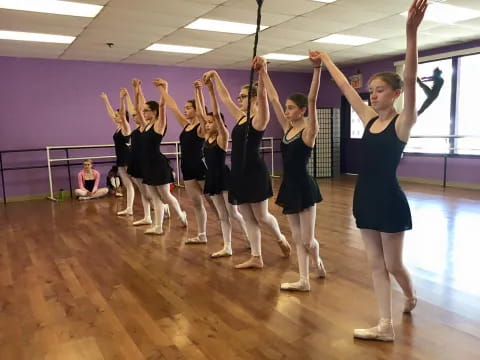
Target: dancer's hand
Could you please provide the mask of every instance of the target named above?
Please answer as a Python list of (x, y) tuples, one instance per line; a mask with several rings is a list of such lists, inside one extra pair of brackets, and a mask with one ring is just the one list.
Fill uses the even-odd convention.
[(211, 80), (209, 81), (205, 84), (208, 90), (209, 90), (213, 91), (214, 87), (214, 85), (212, 81)]
[(134, 88), (138, 88), (141, 84), (141, 80), (140, 80), (136, 78), (135, 78), (133, 79), (132, 80), (132, 87)]
[(263, 72), (267, 70), (267, 66), (266, 59), (260, 56), (256, 56), (252, 61), (252, 66), (255, 72)]
[(313, 50), (311, 50), (310, 52), (309, 50), (309, 55), (310, 59), (313, 55), (314, 58), (318, 58), (324, 63), (329, 60), (330, 60), (329, 54), (323, 51)]
[(100, 97), (104, 100), (106, 100), (108, 98), (105, 92), (102, 92), (100, 95)]
[(159, 87), (163, 87), (165, 89), (169, 88), (168, 87), (168, 82), (165, 80), (161, 78), (155, 78), (153, 82), (153, 83), (157, 88)]
[(127, 89), (125, 88), (121, 88), (120, 91), (120, 98), (123, 99), (126, 97), (127, 93)]
[(407, 22), (406, 26), (407, 32), (417, 32), (418, 28), (424, 17), (428, 4), (427, 0), (414, 0), (408, 12)]
[(321, 55), (319, 51), (314, 51), (310, 50), (309, 53), (309, 58), (314, 68), (315, 67), (321, 67), (322, 63), (322, 59)]
[(202, 82), (200, 81), (202, 80), (196, 80), (193, 82), (193, 86), (197, 89), (201, 89), (203, 86)]
[(202, 79), (205, 84), (207, 84), (210, 80), (211, 82), (212, 76), (213, 78), (216, 74), (216, 72), (215, 70), (211, 70), (205, 73), (204, 72)]

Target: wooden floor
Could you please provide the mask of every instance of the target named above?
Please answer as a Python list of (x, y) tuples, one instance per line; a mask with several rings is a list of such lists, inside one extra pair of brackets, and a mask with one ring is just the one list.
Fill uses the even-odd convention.
[[(209, 246), (184, 246), (184, 239), (193, 235), (195, 222), (190, 204), (182, 190), (176, 191), (189, 215), (191, 225), (187, 235), (175, 218), (166, 223), (166, 236), (146, 237), (141, 229), (130, 226), (130, 219), (114, 216), (125, 201), (112, 198), (86, 202), (70, 201), (54, 203), (45, 200), (10, 204), (0, 208), (0, 360), (201, 359), (444, 359), (467, 360), (480, 359), (480, 191), (444, 189), (430, 185), (405, 185), (414, 218), (414, 229), (407, 234), (405, 254), (406, 263), (412, 272), (420, 301), (412, 316), (401, 316), (403, 297), (397, 289), (394, 294), (394, 322), (397, 338), (394, 344), (359, 341), (352, 339), (352, 329), (375, 324), (377, 315), (371, 281), (360, 236), (351, 215), (351, 205), (354, 179), (348, 178), (319, 181), (325, 201), (318, 206), (317, 235), (329, 275), (327, 280), (313, 280), (311, 293), (285, 293), (279, 291), (280, 282), (298, 279), (296, 256), (286, 261), (270, 235), (263, 236), (264, 269), (260, 271), (234, 270), (233, 265), (249, 257), (239, 233), (235, 233), (233, 258), (212, 261), (207, 256), (222, 245), (218, 221), (212, 216), (208, 222)], [(286, 219), (272, 200), (270, 207), (286, 234), (290, 235)]]

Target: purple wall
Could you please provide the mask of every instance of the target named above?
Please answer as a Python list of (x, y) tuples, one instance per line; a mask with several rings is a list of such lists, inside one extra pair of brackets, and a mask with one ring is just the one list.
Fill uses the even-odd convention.
[[(402, 160), (397, 174), (402, 177), (407, 177), (422, 178), (440, 181), (443, 179), (443, 157), (406, 156)], [(448, 160), (447, 173), (447, 181), (480, 184), (480, 158), (455, 158)], [(394, 62), (404, 59), (404, 55), (376, 61), (344, 67), (341, 69), (347, 77), (356, 74), (359, 69), (363, 76), (363, 88), (358, 92), (367, 92), (367, 81), (374, 73), (385, 71), (394, 71)], [(341, 94), (326, 70), (322, 75), (321, 89), (319, 99), (319, 106), (332, 107), (340, 107), (341, 99)], [(480, 47), (480, 40), (434, 49), (419, 52), (419, 56), (428, 56), (446, 52), (455, 51), (477, 47)]]
[[(2, 80), (2, 86), (0, 90), (0, 106), (3, 116), (0, 126), (0, 150), (30, 148), (43, 148), (47, 145), (112, 144), (113, 125), (107, 115), (102, 101), (98, 96), (103, 90), (107, 93), (114, 107), (118, 105), (118, 92), (120, 87), (128, 87), (132, 78), (137, 77), (143, 80), (145, 96), (149, 99), (158, 99), (158, 93), (151, 83), (153, 77), (162, 77), (169, 81), (169, 90), (180, 106), (193, 95), (192, 82), (200, 77), (208, 69), (129, 64), (4, 57), (0, 57), (0, 76)], [(46, 193), (48, 189), (48, 174), (46, 168), (33, 170), (11, 171), (5, 173), (5, 183), (7, 187), (7, 197)], [(311, 74), (297, 73), (272, 72), (271, 76), (282, 99), (292, 92), (307, 92), (311, 78)], [(3, 159), (4, 167), (14, 167), (32, 165), (46, 165), (45, 152), (30, 154), (5, 154)], [(221, 70), (219, 72), (234, 97), (240, 87), (248, 82), (249, 71)], [(173, 116), (169, 113), (169, 127), (165, 141), (176, 141), (181, 130)], [(55, 190), (66, 187), (68, 182), (65, 168), (55, 170)], [(272, 121), (265, 132), (265, 136), (281, 137), (282, 131), (272, 116)], [(72, 151), (71, 156), (98, 155), (101, 151), (93, 152)], [(233, 119), (226, 115), (226, 120), (230, 130), (234, 124)], [(276, 155), (276, 173), (280, 170), (281, 162)], [(96, 167), (104, 173), (110, 166), (100, 166)], [(114, 153), (109, 149), (108, 154)], [(76, 173), (78, 167), (72, 172)]]
[[(49, 145), (107, 144), (112, 142), (113, 125), (107, 115), (99, 95), (103, 90), (108, 94), (114, 106), (118, 104), (118, 88), (128, 86), (133, 76), (144, 80), (145, 97), (155, 99), (159, 96), (149, 82), (155, 77), (163, 77), (169, 81), (171, 93), (181, 107), (185, 100), (192, 97), (191, 83), (207, 69), (171, 67), (147, 65), (40, 59), (0, 57), (0, 76), (2, 80), (0, 91), (0, 106), (3, 116), (0, 126), (0, 149), (42, 148)], [(7, 187), (7, 196), (19, 196), (46, 193), (48, 189), (47, 169), (5, 171), (5, 183)], [(442, 158), (418, 157), (405, 157), (399, 169), (399, 176), (430, 178), (440, 180), (443, 173)], [(311, 74), (272, 72), (271, 76), (283, 101), (291, 92), (308, 92)], [(449, 161), (448, 181), (480, 183), (480, 159), (453, 159)], [(394, 71), (393, 62), (402, 59), (402, 55), (392, 58), (342, 68), (347, 76), (354, 74), (360, 69), (365, 83), (372, 74), (379, 71)], [(318, 106), (323, 107), (339, 107), (341, 95), (328, 73), (323, 72)], [(44, 152), (29, 154), (4, 154), (3, 167), (12, 167), (47, 164)], [(221, 70), (220, 73), (233, 96), (248, 80), (248, 71)], [(422, 56), (480, 46), (480, 40), (421, 52)], [(181, 130), (171, 114), (169, 114), (169, 128), (165, 141), (177, 140)], [(55, 190), (66, 187), (67, 179), (66, 169), (58, 168), (54, 170)], [(272, 121), (266, 131), (265, 136), (281, 137), (282, 133), (272, 114)], [(277, 153), (275, 159), (275, 173), (281, 173), (281, 160)], [(86, 156), (86, 152), (73, 151), (69, 156)], [(110, 165), (97, 165), (104, 174)], [(233, 120), (227, 116), (228, 128), (233, 128)], [(102, 153), (98, 150), (90, 155)], [(270, 158), (266, 157), (267, 163), (270, 164)]]

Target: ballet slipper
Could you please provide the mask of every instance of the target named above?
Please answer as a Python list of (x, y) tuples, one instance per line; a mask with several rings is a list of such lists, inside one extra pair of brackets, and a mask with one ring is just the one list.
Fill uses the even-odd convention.
[(203, 234), (198, 234), (198, 236), (191, 238), (187, 239), (185, 242), (185, 244), (205, 244), (207, 243), (207, 239), (205, 234), (201, 233)]
[(291, 248), (289, 244), (284, 235), (282, 235), (282, 238), (279, 242), (278, 240), (278, 244), (285, 258), (286, 258), (290, 257), (291, 253)]
[(236, 269), (248, 269), (250, 268), (255, 269), (260, 269), (264, 267), (263, 261), (261, 256), (250, 256), (252, 257), (248, 260), (242, 263), (235, 266)]
[(133, 226), (150, 225), (152, 224), (152, 220), (149, 218), (146, 218), (132, 222)]
[(280, 288), (281, 290), (290, 291), (301, 291), (306, 292), (310, 291), (310, 285), (308, 281), (303, 280), (299, 280), (299, 281), (291, 283), (282, 283)]
[(229, 257), (232, 256), (232, 250), (230, 249), (223, 248), (223, 249), (217, 252), (211, 254), (211, 258)]
[(117, 213), (118, 216), (132, 216), (133, 214), (133, 213), (132, 209), (127, 208), (123, 210), (118, 212)]
[(145, 231), (144, 234), (149, 235), (163, 235), (164, 233), (162, 227), (158, 226), (153, 226)]
[(315, 278), (325, 278), (326, 276), (326, 270), (322, 260), (319, 256), (316, 260), (314, 259), (312, 259), (312, 277)]
[(380, 319), (378, 325), (374, 327), (366, 329), (354, 329), (354, 337), (358, 339), (369, 340), (383, 341), (388, 342), (394, 341), (395, 336), (394, 333), (393, 324), (391, 319)]
[(411, 313), (414, 308), (416, 307), (418, 298), (414, 295), (413, 297), (409, 298), (406, 299), (404, 305), (403, 313), (407, 314)]

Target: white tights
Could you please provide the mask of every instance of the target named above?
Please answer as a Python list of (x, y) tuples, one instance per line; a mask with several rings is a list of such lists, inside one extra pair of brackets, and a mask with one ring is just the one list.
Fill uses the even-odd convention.
[(131, 177), (132, 182), (137, 186), (139, 190), (141, 195), (141, 199), (144, 213), (144, 220), (151, 221), (151, 209), (150, 205), (151, 195), (150, 195), (146, 185), (143, 183), (142, 179)]
[(169, 208), (173, 210), (177, 215), (180, 219), (183, 219), (185, 215), (184, 214), (177, 199), (171, 194), (170, 189), (170, 184), (166, 184), (162, 185), (152, 186), (153, 189), (154, 187), (155, 192), (159, 197), (161, 201), (162, 202), (169, 205)]
[(317, 241), (314, 237), (316, 213), (316, 204), (298, 213), (286, 215), (289, 223), (293, 239), (295, 239), (296, 243), (297, 254), (300, 277), (300, 282), (309, 283), (309, 262), (311, 249), (313, 249), (316, 254), (315, 262), (318, 257), (319, 249), (319, 245)]
[(403, 263), (402, 257), (403, 247), (404, 232), (394, 233), (384, 233), (368, 229), (361, 229), (362, 238), (364, 242), (368, 260), (372, 273), (374, 289), (379, 309), (380, 318), (385, 319), (392, 319), (392, 294), (390, 280), (390, 273), (395, 278), (402, 289), (407, 298), (412, 298), (414, 295), (412, 283), (410, 276)]
[(266, 226), (274, 235), (279, 242), (284, 241), (284, 237), (280, 230), (277, 220), (268, 210), (268, 199), (257, 203), (247, 203), (238, 205), (239, 211), (246, 223), (248, 238), (251, 244), (251, 252), (252, 256), (261, 256), (261, 236), (260, 225)]
[(135, 193), (134, 187), (132, 182), (132, 178), (127, 174), (126, 168), (127, 167), (123, 166), (122, 167), (118, 167), (118, 173), (122, 182), (122, 183), (125, 187), (126, 191), (126, 198), (127, 202), (126, 211), (128, 212), (132, 212), (133, 208), (134, 199)]
[(161, 200), (160, 196), (156, 190), (156, 186), (148, 185), (146, 185), (146, 189), (148, 194), (149, 200), (150, 198), (153, 205), (154, 213), (153, 225), (154, 227), (158, 227), (159, 229), (163, 229), (164, 212), (164, 205), (162, 201)]
[(220, 194), (210, 196), (213, 202), (218, 213), (221, 226), (224, 243), (224, 250), (230, 253), (232, 252), (231, 242), (231, 238), (232, 226), (231, 220), (235, 221), (240, 227), (248, 240), (248, 232), (246, 223), (239, 211), (237, 206), (229, 203), (228, 198), (228, 191), (224, 191)]
[(192, 201), (196, 219), (197, 225), (197, 229), (198, 235), (206, 235), (207, 213), (204, 204), (204, 197), (203, 193), (204, 181), (194, 180), (188, 180), (184, 182), (185, 188), (189, 197)]

